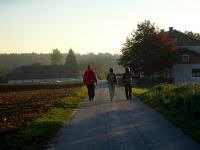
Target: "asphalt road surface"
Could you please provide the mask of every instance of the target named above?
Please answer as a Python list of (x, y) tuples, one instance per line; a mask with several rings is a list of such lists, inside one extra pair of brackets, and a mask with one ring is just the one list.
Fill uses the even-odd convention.
[(135, 97), (131, 100), (126, 100), (124, 91), (123, 87), (117, 87), (114, 100), (111, 102), (108, 93), (108, 89), (106, 83), (102, 83), (97, 86), (96, 91), (96, 96), (94, 101), (88, 101), (88, 99), (81, 103), (79, 108), (76, 113), (72, 119), (61, 131), (54, 144), (50, 149), (54, 150), (200, 150), (200, 146), (185, 135), (178, 129), (174, 127), (167, 121), (158, 113), (142, 102)]

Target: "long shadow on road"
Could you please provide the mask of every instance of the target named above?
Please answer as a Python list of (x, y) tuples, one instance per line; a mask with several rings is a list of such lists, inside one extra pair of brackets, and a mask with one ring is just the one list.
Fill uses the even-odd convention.
[(108, 96), (106, 86), (104, 83), (98, 85), (96, 96), (96, 99), (93, 101), (86, 101), (81, 104), (76, 114), (72, 120), (63, 130), (60, 136), (58, 137), (56, 146), (55, 147), (56, 150), (123, 150), (199, 150), (200, 146), (174, 127), (159, 114), (146, 105), (135, 98), (131, 101), (124, 100), (124, 92), (121, 88), (117, 88), (115, 101), (110, 102)]

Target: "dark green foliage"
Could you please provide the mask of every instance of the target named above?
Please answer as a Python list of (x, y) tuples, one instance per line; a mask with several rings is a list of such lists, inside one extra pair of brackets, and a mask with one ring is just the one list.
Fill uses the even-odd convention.
[(189, 135), (199, 142), (200, 142), (200, 84), (187, 84), (181, 85), (161, 84), (163, 85), (159, 85), (140, 95), (138, 96), (141, 98), (146, 102), (152, 106), (153, 108), (162, 113), (174, 124), (178, 127), (182, 129), (185, 133)]
[(185, 31), (185, 34), (189, 35), (189, 36), (194, 38), (200, 40), (200, 33), (195, 33), (191, 31)]
[(65, 65), (68, 69), (72, 71), (74, 75), (77, 75), (78, 73), (78, 66), (77, 62), (76, 57), (72, 49), (70, 48), (66, 58)]
[(114, 72), (118, 73), (122, 73), (124, 71), (122, 67), (117, 64), (117, 59), (119, 59), (119, 55), (115, 54), (116, 55), (112, 55), (108, 53), (102, 53), (96, 54), (90, 53), (90, 54), (79, 56), (77, 56), (77, 57), (79, 61), (80, 70), (83, 72), (87, 69), (87, 65), (90, 64), (91, 64), (96, 72), (97, 75), (99, 79), (106, 79), (107, 73), (109, 72), (109, 68), (114, 68)]
[(63, 58), (61, 57), (63, 57), (61, 53), (58, 49), (54, 49), (52, 50), (51, 63), (53, 65), (59, 65), (63, 64)]
[(170, 68), (176, 59), (176, 49), (174, 45), (170, 39), (163, 33), (161, 33), (159, 29), (153, 24), (152, 25), (150, 21), (146, 21), (142, 22), (137, 25), (137, 30), (131, 34), (131, 37), (127, 38), (121, 51), (122, 51), (122, 55), (120, 59), (119, 60), (119, 64), (123, 65), (124, 66), (130, 66), (134, 68), (134, 70), (139, 72), (141, 69), (147, 75), (153, 75), (155, 71), (156, 72), (161, 71), (167, 68)]
[[(81, 76), (83, 72), (87, 69), (87, 64), (92, 64), (97, 73), (98, 77), (101, 79), (105, 79), (107, 72), (108, 74), (108, 68), (113, 67), (115, 72), (119, 72), (119, 73), (123, 72), (123, 68), (117, 64), (117, 60), (119, 57), (119, 55), (115, 54), (116, 55), (112, 55), (108, 53), (101, 53), (97, 54), (89, 53), (90, 54), (85, 54), (83, 55), (79, 54), (75, 54), (76, 59), (77, 59), (79, 75)], [(39, 54), (32, 53), (28, 54), (0, 54), (0, 81), (2, 81), (6, 82), (5, 78), (7, 74), (13, 71), (16, 67), (25, 66), (33, 64), (50, 65), (51, 63), (51, 58), (52, 54)], [(67, 54), (62, 54), (62, 62), (66, 62), (65, 58), (67, 57)]]

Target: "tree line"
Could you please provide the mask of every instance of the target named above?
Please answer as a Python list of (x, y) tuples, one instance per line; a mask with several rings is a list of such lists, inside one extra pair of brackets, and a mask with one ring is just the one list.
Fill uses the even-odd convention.
[(84, 70), (86, 70), (88, 64), (92, 64), (98, 75), (99, 79), (104, 79), (108, 71), (109, 67), (113, 67), (114, 68), (116, 72), (122, 72), (122, 69), (123, 70), (121, 66), (118, 66), (117, 60), (120, 56), (116, 54), (113, 55), (108, 53), (100, 53), (96, 54), (92, 53), (86, 54), (80, 54), (76, 53), (71, 49), (66, 53), (61, 53), (58, 49), (54, 49), (53, 48), (52, 53), (46, 54), (29, 53), (23, 54), (0, 54), (0, 82), (6, 82), (6, 75), (11, 72), (17, 67), (31, 65), (35, 64), (40, 65), (65, 65), (65, 66), (70, 68), (75, 74), (75, 75), (80, 77)]

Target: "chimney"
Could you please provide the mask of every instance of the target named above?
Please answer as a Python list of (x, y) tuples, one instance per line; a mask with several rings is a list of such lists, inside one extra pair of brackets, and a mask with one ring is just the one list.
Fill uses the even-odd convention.
[(164, 33), (166, 31), (163, 29), (161, 29), (161, 33)]
[(169, 32), (173, 31), (173, 27), (169, 27)]

